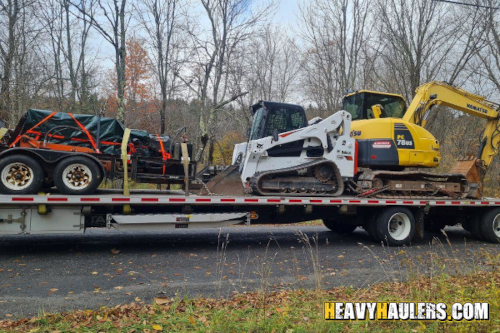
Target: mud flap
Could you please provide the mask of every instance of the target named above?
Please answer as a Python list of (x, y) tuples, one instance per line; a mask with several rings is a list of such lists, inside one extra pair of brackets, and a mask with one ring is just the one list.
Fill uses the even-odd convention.
[(423, 240), (424, 236), (424, 226), (425, 208), (423, 209), (418, 209), (418, 210), (414, 212), (415, 222), (415, 234), (413, 240), (414, 241), (418, 241)]
[(240, 177), (239, 169), (239, 165), (231, 165), (224, 170), (204, 185), (200, 190), (199, 195), (223, 195), (240, 196), (244, 196), (246, 193)]

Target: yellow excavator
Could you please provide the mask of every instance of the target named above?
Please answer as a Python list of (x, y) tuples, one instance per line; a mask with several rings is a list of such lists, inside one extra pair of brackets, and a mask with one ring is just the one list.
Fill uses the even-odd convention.
[[(388, 197), (396, 195), (423, 196), (462, 198), (482, 198), (482, 184), (486, 170), (497, 154), (500, 142), (500, 105), (487, 100), (483, 97), (443, 82), (433, 81), (417, 87), (415, 96), (407, 109), (405, 99), (400, 95), (382, 92), (363, 90), (347, 94), (343, 101), (343, 108), (352, 115), (351, 135), (359, 143), (358, 164), (364, 170), (350, 188), (361, 196), (371, 196)], [(477, 117), (487, 119), (487, 123), (481, 136), (479, 151), (477, 156), (468, 156), (460, 159), (448, 173), (440, 174), (418, 170), (408, 171), (404, 168), (436, 168), (441, 160), (439, 143), (433, 135), (425, 129), (427, 118), (430, 110), (437, 105), (445, 106)]]

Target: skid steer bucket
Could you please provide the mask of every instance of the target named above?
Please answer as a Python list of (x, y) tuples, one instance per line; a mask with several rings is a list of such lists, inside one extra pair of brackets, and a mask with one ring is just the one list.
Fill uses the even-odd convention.
[(483, 161), (473, 156), (468, 157), (461, 158), (457, 160), (457, 161), (450, 171), (450, 173), (462, 174), (465, 175), (469, 183), (469, 191), (467, 194), (467, 198), (476, 199), (481, 199), (483, 192), (483, 180), (486, 169), (485, 169)]
[(239, 165), (231, 165), (224, 170), (204, 185), (201, 189), (199, 193), (201, 195), (221, 195), (242, 196), (246, 194), (245, 190), (240, 177), (239, 169)]

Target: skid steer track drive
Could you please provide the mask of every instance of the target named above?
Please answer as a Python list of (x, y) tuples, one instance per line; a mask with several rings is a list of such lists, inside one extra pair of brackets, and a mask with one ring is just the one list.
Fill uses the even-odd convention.
[(249, 182), (251, 188), (253, 193), (261, 195), (277, 195), (275, 194), (290, 196), (340, 196), (344, 190), (343, 180), (335, 163), (324, 160), (320, 160), (293, 167), (256, 173)]

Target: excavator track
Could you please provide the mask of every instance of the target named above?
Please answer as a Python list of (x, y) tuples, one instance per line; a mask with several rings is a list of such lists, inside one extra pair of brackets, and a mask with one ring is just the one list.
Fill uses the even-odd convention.
[[(253, 194), (264, 195), (301, 196), (339, 196), (343, 194), (344, 190), (344, 184), (336, 163), (323, 159), (293, 167), (261, 172), (256, 173), (249, 181), (250, 188)], [(331, 177), (326, 178), (324, 170), (331, 170)], [(314, 175), (318, 170), (321, 175)], [(326, 169), (318, 169), (318, 167), (325, 167)]]
[(465, 198), (470, 188), (467, 178), (462, 174), (438, 174), (429, 172), (415, 171), (377, 171), (369, 170), (362, 173), (358, 178), (357, 186), (367, 193), (374, 189), (383, 188), (383, 191), (377, 191), (372, 195), (365, 195), (380, 198), (402, 198), (425, 199), (438, 199), (453, 198), (451, 199)]

